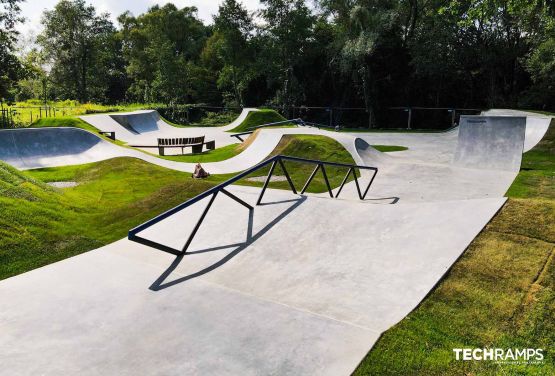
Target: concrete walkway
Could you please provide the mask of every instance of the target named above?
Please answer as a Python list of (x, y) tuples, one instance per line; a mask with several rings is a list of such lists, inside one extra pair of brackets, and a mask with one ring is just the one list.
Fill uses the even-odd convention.
[[(541, 130), (529, 131), (529, 120), (506, 119), (518, 123), (504, 139), (509, 142), (496, 154), (483, 149), (479, 157), (487, 163), (483, 168), (468, 168), (456, 155), (465, 147), (468, 137), (495, 135), (480, 128), (434, 134), (341, 134), (311, 130), (315, 134), (330, 134), (348, 148), (357, 162), (381, 168), (366, 201), (355, 200), (353, 184), (347, 185), (339, 200), (319, 195), (297, 196), (288, 191), (268, 190), (264, 202), (251, 217), (246, 209), (224, 195), (219, 194), (186, 255), (178, 258), (124, 239), (98, 249), (0, 282), (0, 375), (113, 374), (216, 375), (349, 375), (382, 333), (404, 317), (419, 304), (505, 202), (504, 194), (517, 174), (513, 162), (501, 165), (489, 164), (491, 157), (508, 155), (506, 145), (513, 145), (512, 152), (522, 153), (530, 133), (536, 139)], [(199, 202), (142, 232), (141, 236), (181, 249), (207, 202)], [(278, 142), (282, 135), (299, 129), (263, 130), (259, 136), (267, 135), (250, 155), (261, 161), (272, 142)], [(230, 187), (233, 192), (251, 204), (255, 202), (260, 189), (247, 187)], [(408, 146), (408, 151), (383, 155), (368, 144), (388, 144)], [(37, 162), (28, 154), (17, 155), (18, 148), (12, 148), (15, 162), (19, 157), (28, 167), (36, 163), (52, 163), (54, 153)], [(493, 119), (492, 128), (506, 124)]]
[[(230, 137), (232, 133), (226, 133), (241, 124), (246, 118), (250, 112), (259, 111), (255, 108), (245, 108), (235, 120), (228, 125), (217, 127), (177, 127), (167, 123), (155, 110), (144, 110), (129, 112), (109, 114), (86, 115), (79, 117), (101, 131), (110, 132), (115, 132), (116, 139), (123, 141), (132, 146), (136, 145), (141, 146), (157, 146), (157, 138), (197, 137), (204, 136), (206, 141), (216, 140), (216, 146), (220, 147), (239, 142), (236, 138)], [(157, 149), (147, 148), (146, 150), (157, 153)]]
[[(504, 198), (420, 204), (381, 205), (312, 197), (300, 198), (287, 192), (270, 190), (266, 200), (279, 203), (257, 207), (250, 227), (248, 211), (223, 195), (218, 197), (190, 249), (191, 253), (181, 259), (125, 240), (4, 281), (0, 285), (0, 299), (5, 307), (0, 310), (0, 374), (13, 375), (103, 374), (226, 375), (349, 375), (382, 332), (400, 320), (418, 304), (504, 202)], [(163, 222), (142, 235), (177, 246), (183, 243), (203, 207), (202, 203)], [(252, 203), (257, 199), (258, 189), (239, 187), (233, 191)]]

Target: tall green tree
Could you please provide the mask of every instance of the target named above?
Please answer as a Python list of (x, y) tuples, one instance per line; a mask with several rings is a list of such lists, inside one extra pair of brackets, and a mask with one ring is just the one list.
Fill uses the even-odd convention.
[(91, 100), (104, 101), (109, 97), (110, 81), (121, 76), (119, 72), (115, 72), (113, 63), (120, 54), (115, 36), (115, 29), (107, 14), (97, 15), (95, 8), (91, 6), (87, 6), (84, 0), (61, 0), (52, 10), (44, 12), (43, 17), (44, 32), (37, 38), (51, 64), (50, 78), (56, 88), (57, 97), (64, 99), (77, 99), (83, 103)]
[(260, 13), (265, 22), (260, 31), (264, 50), (264, 65), (270, 86), (274, 84), (276, 88), (275, 102), (283, 107), (286, 111), (293, 105), (304, 99), (303, 89), (299, 83), (295, 69), (301, 61), (311, 41), (313, 29), (316, 19), (303, 0), (260, 0), (264, 7)]
[(375, 125), (375, 116), (377, 96), (376, 85), (376, 79), (373, 67), (373, 61), (376, 57), (376, 53), (390, 31), (395, 27), (399, 20), (399, 2), (392, 0), (328, 0), (323, 3), (323, 7), (333, 19), (337, 29), (337, 35), (335, 43), (337, 48), (337, 54), (335, 58), (341, 71), (350, 78), (357, 89), (361, 92), (368, 115), (368, 124), (370, 128)]
[(19, 4), (22, 0), (0, 0), (0, 100), (6, 99), (11, 96), (10, 91), (19, 79), (23, 77), (25, 72), (15, 54), (15, 45), (18, 34), (15, 28), (17, 24), (23, 21), (20, 15), (20, 11)]
[(127, 61), (127, 73), (132, 82), (128, 94), (130, 99), (148, 102), (155, 101), (160, 101), (168, 103), (188, 103), (203, 96), (201, 91), (209, 91), (202, 83), (203, 70), (197, 66), (201, 51), (209, 34), (209, 29), (196, 17), (197, 9), (193, 7), (185, 7), (179, 10), (174, 4), (167, 4), (161, 7), (157, 5), (149, 9), (145, 14), (135, 17), (129, 13), (122, 14), (118, 19), (121, 25), (121, 33), (124, 49), (124, 54)]
[(252, 47), (250, 43), (254, 27), (250, 14), (237, 0), (224, 0), (214, 18), (214, 33), (207, 42), (203, 54), (203, 62), (216, 68), (218, 72), (217, 84), (219, 89), (224, 92), (224, 98), (228, 104), (244, 106), (243, 93), (247, 88), (252, 76)]

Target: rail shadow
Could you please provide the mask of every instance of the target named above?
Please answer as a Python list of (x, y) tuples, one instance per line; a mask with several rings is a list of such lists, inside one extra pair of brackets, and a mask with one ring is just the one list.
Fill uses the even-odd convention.
[[(293, 205), (290, 206), (255, 234), (253, 234), (254, 210), (249, 210), (249, 215), (247, 231), (247, 237), (245, 242), (219, 246), (209, 248), (195, 251), (188, 252), (182, 255), (177, 256), (171, 264), (151, 285), (149, 289), (153, 291), (158, 291), (201, 276), (210, 272), (225, 264), (265, 234), (274, 226), (284, 219), (288, 215), (305, 202), (307, 198), (306, 196), (301, 196), (297, 199), (281, 201), (263, 204), (268, 205), (284, 202), (293, 202)], [(221, 259), (213, 264), (198, 271), (168, 282), (165, 281), (174, 271), (184, 258), (186, 256), (216, 251), (233, 247), (237, 247)]]

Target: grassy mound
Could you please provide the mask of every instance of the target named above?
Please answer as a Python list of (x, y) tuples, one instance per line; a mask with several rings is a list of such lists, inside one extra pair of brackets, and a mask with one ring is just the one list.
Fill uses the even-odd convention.
[[(548, 132), (542, 141), (532, 150), (524, 154), (521, 171), (507, 193), (509, 200), (500, 212), (476, 239), (458, 262), (453, 266), (448, 275), (419, 307), (398, 324), (385, 333), (361, 363), (354, 375), (555, 375), (555, 359), (551, 351), (555, 338), (555, 184), (555, 125), (553, 121)], [(492, 361), (455, 361), (452, 348), (544, 348), (545, 361), (541, 364), (498, 364)]]
[[(287, 120), (284, 117), (274, 110), (268, 109), (262, 109), (258, 111), (253, 111), (249, 113), (245, 119), (240, 125), (233, 129), (229, 131), (235, 133), (249, 131), (251, 127), (269, 123), (277, 122)], [(284, 124), (282, 126), (293, 126), (293, 124), (288, 125)]]
[(403, 146), (391, 145), (371, 145), (372, 147), (381, 152), (392, 152), (403, 151), (408, 150), (408, 147)]
[[(347, 150), (338, 142), (331, 138), (323, 136), (305, 135), (284, 135), (275, 150), (269, 156), (284, 155), (348, 164), (355, 164), (354, 160)], [(290, 175), (295, 187), (300, 190), (309, 177), (316, 165), (288, 161), (284, 161), (285, 166)], [(345, 168), (331, 167), (325, 167), (332, 188), (339, 186), (347, 171)], [(314, 193), (327, 192), (326, 183), (320, 170), (311, 183), (307, 192)], [(269, 187), (279, 189), (290, 189), (286, 181), (271, 182)], [(267, 176), (270, 166), (249, 175), (249, 177)], [(274, 171), (274, 175), (283, 175), (283, 172), (279, 164)]]
[[(214, 175), (205, 180), (192, 179), (190, 174), (170, 170), (133, 158), (117, 158), (90, 164), (40, 169), (22, 172), (0, 161), (0, 255), (0, 280), (96, 248), (125, 237), (129, 229), (198, 194), (234, 175)], [(348, 163), (354, 163), (346, 150), (334, 140), (319, 136), (285, 136), (273, 154), (283, 154)], [(307, 165), (288, 165), (289, 170), (299, 189), (314, 167)], [(76, 187), (61, 189), (52, 188), (44, 182), (70, 181), (79, 183)], [(345, 172), (329, 169), (328, 174), (333, 184), (338, 186)], [(311, 192), (324, 191), (325, 187), (322, 177), (317, 176), (312, 185)], [(287, 186), (279, 182), (271, 185), (277, 188)], [(261, 186), (261, 183), (246, 182), (244, 184)]]
[[(129, 229), (158, 214), (213, 186), (214, 182), (193, 180), (189, 174), (168, 170), (133, 158), (118, 158), (84, 165), (42, 169), (25, 172), (20, 172), (4, 164), (0, 164), (0, 252), (0, 280), (101, 246), (125, 237)], [(62, 190), (54, 189), (36, 180), (47, 181), (75, 181), (80, 184), (76, 187)]]

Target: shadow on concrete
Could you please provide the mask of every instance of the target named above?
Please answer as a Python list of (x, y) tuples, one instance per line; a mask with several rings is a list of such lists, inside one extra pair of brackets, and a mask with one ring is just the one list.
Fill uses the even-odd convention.
[(370, 199), (366, 198), (365, 197), (364, 202), (375, 203), (381, 203), (396, 204), (401, 199), (398, 197), (394, 196), (392, 197), (376, 198)]
[[(249, 211), (249, 215), (246, 241), (243, 243), (238, 243), (214, 247), (206, 249), (188, 252), (183, 255), (177, 256), (170, 266), (153, 282), (149, 289), (154, 291), (158, 291), (201, 276), (212, 271), (226, 263), (253, 243), (269, 231), (274, 226), (302, 204), (308, 198), (305, 196), (300, 196), (298, 199), (281, 201), (272, 203), (265, 203), (264, 205), (276, 204), (286, 202), (294, 202), (294, 203), (255, 234), (253, 234), (254, 209)], [(196, 272), (168, 282), (166, 280), (182, 261), (185, 256), (215, 251), (230, 248), (237, 247), (220, 260), (215, 263)]]

